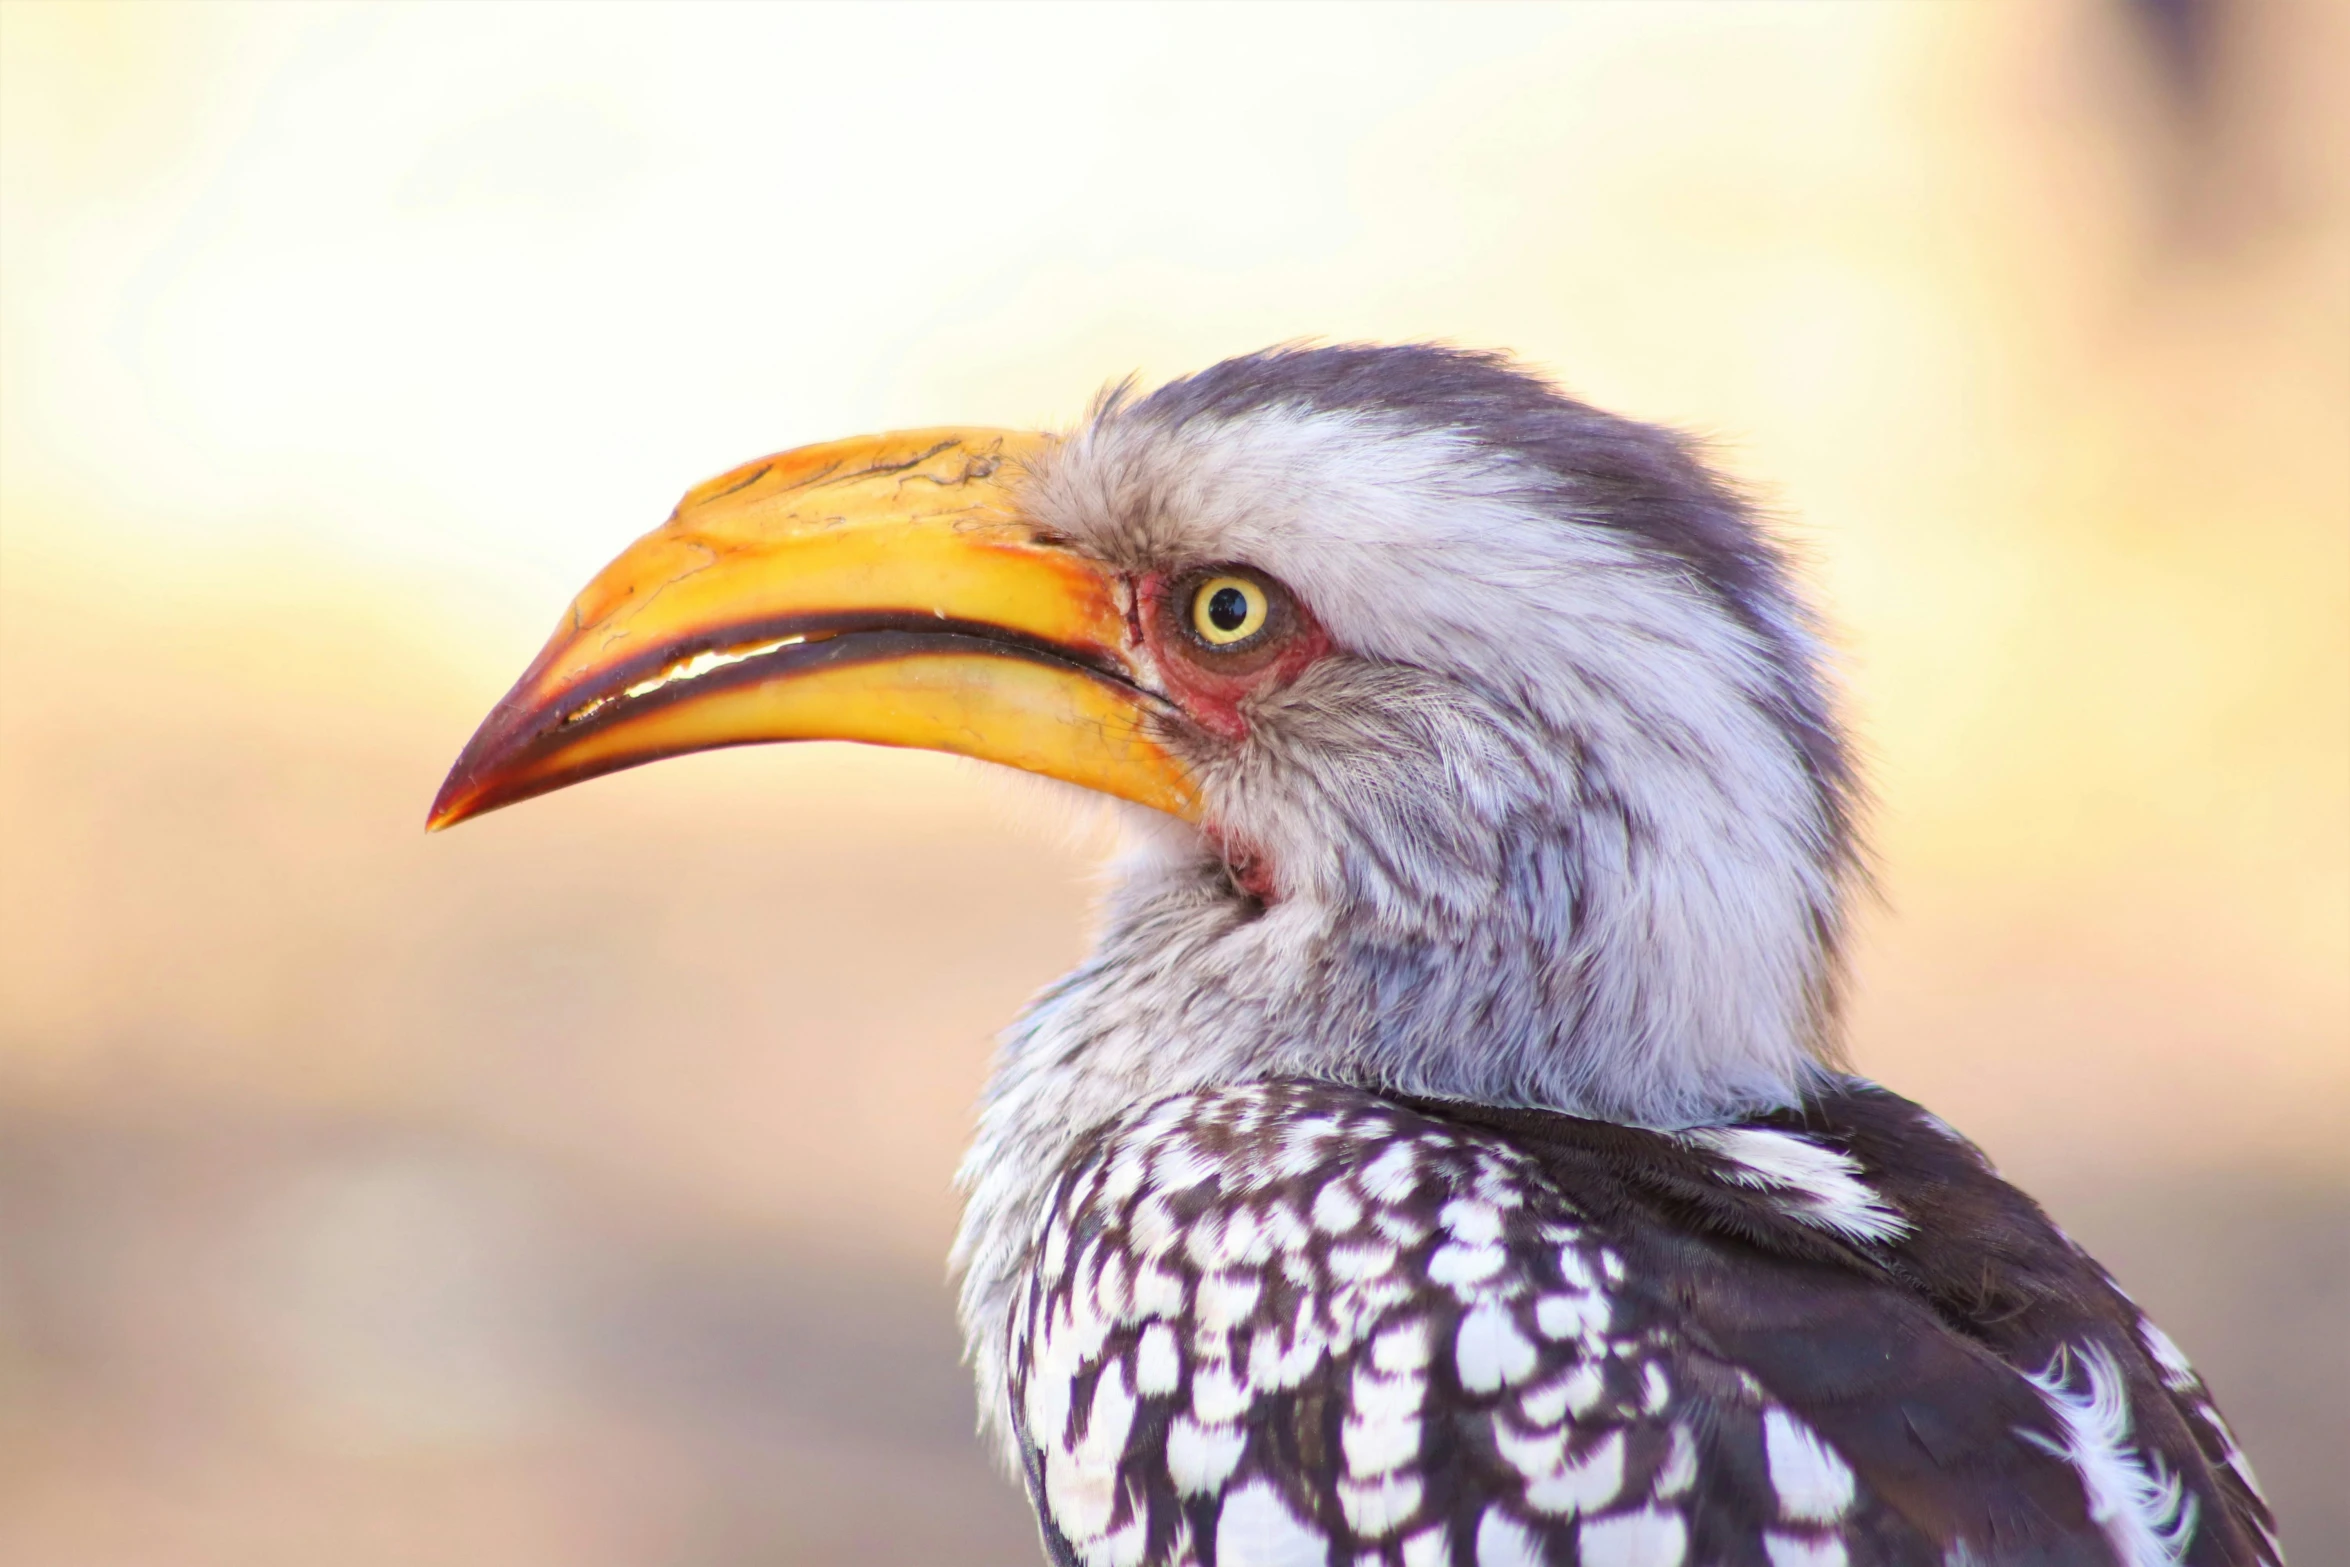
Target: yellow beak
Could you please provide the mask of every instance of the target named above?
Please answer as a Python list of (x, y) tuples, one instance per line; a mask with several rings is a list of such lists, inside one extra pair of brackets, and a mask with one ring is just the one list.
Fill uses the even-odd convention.
[(1186, 768), (1151, 737), (1152, 720), (1172, 710), (1140, 686), (1129, 657), (1124, 587), (1106, 568), (1039, 538), (1021, 520), (1008, 482), (1046, 438), (1022, 432), (934, 428), (806, 447), (752, 463), (692, 490), (665, 524), (630, 547), (583, 591), (546, 647), (463, 749), (427, 818), (431, 830), (592, 777), (690, 751), (775, 741), (833, 739), (946, 751), (995, 761), (1195, 819), (1197, 798)]

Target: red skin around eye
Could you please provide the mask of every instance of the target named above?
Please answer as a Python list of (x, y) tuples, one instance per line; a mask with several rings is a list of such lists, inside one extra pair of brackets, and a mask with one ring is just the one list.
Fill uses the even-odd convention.
[[(1167, 577), (1153, 572), (1136, 581), (1129, 632), (1150, 651), (1166, 695), (1205, 731), (1231, 743), (1246, 739), (1249, 729), (1244, 703), (1251, 694), (1289, 682), (1331, 650), (1329, 636), (1303, 605), (1288, 597), (1280, 640), (1242, 654), (1218, 654), (1199, 645), (1179, 624), (1180, 607), (1167, 603)], [(1202, 828), (1220, 855), (1235, 885), (1265, 906), (1279, 900), (1275, 868), (1265, 853), (1209, 822)]]
[(1218, 655), (1199, 646), (1177, 625), (1178, 607), (1166, 603), (1167, 577), (1156, 572), (1144, 575), (1136, 584), (1133, 633), (1151, 652), (1168, 697), (1205, 730), (1227, 741), (1245, 740), (1249, 729), (1242, 702), (1255, 692), (1290, 682), (1331, 649), (1328, 635), (1302, 604), (1288, 601), (1289, 631), (1278, 643), (1246, 654)]

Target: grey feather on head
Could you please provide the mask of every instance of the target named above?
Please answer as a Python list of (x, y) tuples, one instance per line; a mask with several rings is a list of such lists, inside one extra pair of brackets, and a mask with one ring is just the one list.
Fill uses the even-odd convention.
[[(1241, 563), (1282, 583), (1327, 631), (1331, 653), (1246, 699), (1243, 737), (1168, 730), (1201, 782), (1207, 832), (1135, 808), (1095, 951), (1009, 1031), (970, 1163), (967, 1262), (1027, 1171), (1051, 1165), (1049, 1143), (1162, 1095), (1217, 1082), (1289, 1075), (1678, 1128), (1793, 1102), (1836, 1050), (1833, 1021), (1845, 900), (1856, 877), (1855, 784), (1821, 671), (1821, 643), (1776, 542), (1683, 437), (1581, 405), (1499, 355), (1418, 345), (1281, 348), (1227, 362), (1143, 396), (1117, 387), (1028, 476), (1025, 503), (1035, 525), (1135, 575)], [(1269, 868), (1273, 897), (1253, 898), (1227, 864), (1235, 843)]]
[(1809, 1062), (1828, 1053), (1843, 899), (1855, 865), (1852, 779), (1818, 667), (1818, 642), (1774, 542), (1681, 437), (1578, 404), (1496, 355), (1413, 346), (1282, 349), (1231, 361), (1142, 398), (1114, 393), (1035, 477), (1029, 500), (1038, 522), (1130, 571), (1244, 562), (1286, 583), (1329, 630), (1337, 654), (1255, 700), (1241, 744), (1184, 736), (1221, 836), (1250, 844), (1274, 866), (1280, 898), (1260, 913), (1218, 876), (1215, 839), (1154, 830), (1114, 896), (1103, 955), (1139, 940), (1155, 975), (1175, 951), (1150, 1013), (1160, 1052), (1207, 1051), (1224, 1071), (1251, 1066), (1492, 1102), (1537, 1104), (1668, 1126), (1789, 1099)]

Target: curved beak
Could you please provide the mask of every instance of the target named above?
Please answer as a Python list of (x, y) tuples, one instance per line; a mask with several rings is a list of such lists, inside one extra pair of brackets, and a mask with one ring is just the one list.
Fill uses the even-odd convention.
[(1047, 438), (1012, 431), (932, 429), (806, 447), (752, 463), (692, 490), (665, 524), (626, 550), (580, 594), (547, 646), (466, 745), (433, 804), (431, 830), (595, 776), (702, 749), (779, 741), (831, 739), (948, 751), (1022, 768), (1193, 819), (1197, 796), (1185, 767), (1150, 737), (1168, 704), (1142, 687), (1128, 654), (1126, 588), (1107, 568), (1038, 537), (1021, 521), (1009, 483)]

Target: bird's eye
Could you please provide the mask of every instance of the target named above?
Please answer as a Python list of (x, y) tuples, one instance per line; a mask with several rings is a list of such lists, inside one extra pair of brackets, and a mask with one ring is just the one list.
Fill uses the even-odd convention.
[(1204, 643), (1213, 648), (1233, 648), (1257, 636), (1266, 624), (1270, 610), (1270, 598), (1262, 583), (1234, 575), (1218, 575), (1205, 579), (1193, 590), (1190, 608), (1191, 628)]

